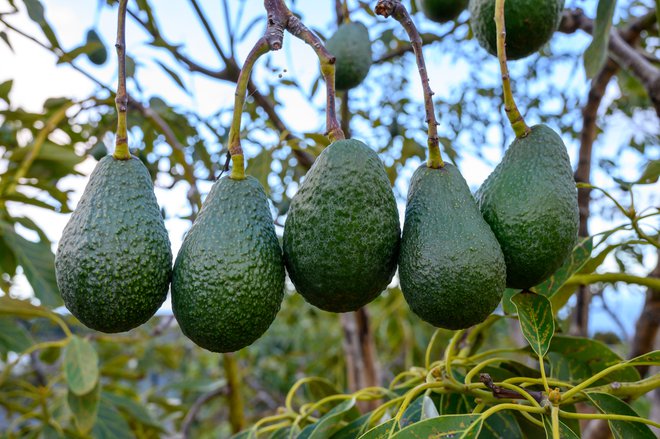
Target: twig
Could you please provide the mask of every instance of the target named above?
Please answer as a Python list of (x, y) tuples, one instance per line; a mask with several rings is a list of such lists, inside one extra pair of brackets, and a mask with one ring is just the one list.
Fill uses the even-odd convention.
[(225, 395), (227, 393), (227, 389), (226, 385), (202, 395), (196, 400), (187, 413), (182, 423), (182, 433), (183, 439), (187, 439), (190, 438), (190, 429), (197, 415), (203, 406), (209, 401), (219, 396)]
[(437, 124), (432, 97), (433, 96), (423, 55), (422, 40), (417, 29), (404, 5), (400, 4), (400, 0), (379, 0), (375, 10), (376, 14), (387, 18), (391, 16), (401, 24), (408, 34), (415, 56), (423, 88), (426, 116), (426, 121), (428, 124), (428, 142), (429, 154), (427, 165), (430, 168), (441, 168), (445, 166), (441, 156), (439, 145), (439, 140), (437, 130)]
[(191, 4), (202, 24), (208, 36), (221, 59), (226, 63), (227, 58), (219, 43), (217, 38), (210, 25), (203, 11), (196, 0), (188, 0)]
[(522, 115), (518, 109), (513, 96), (510, 77), (507, 65), (506, 50), (506, 34), (504, 8), (505, 0), (496, 0), (495, 7), (495, 14), (494, 19), (496, 24), (497, 40), (497, 54), (500, 66), (502, 76), (503, 96), (506, 114), (517, 138), (525, 137), (530, 133), (530, 129), (526, 124)]
[[(660, 69), (657, 68), (627, 42), (625, 37), (618, 31), (614, 29), (610, 31), (609, 49), (610, 54), (621, 67), (629, 71), (641, 81), (648, 93), (654, 105), (657, 114), (660, 116)], [(586, 16), (580, 8), (564, 11), (560, 25), (559, 31), (566, 33), (572, 33), (580, 29), (592, 35), (594, 23), (592, 19)], [(647, 19), (656, 20), (655, 16)]]
[[(480, 373), (480, 381), (492, 392), (493, 396), (499, 399), (528, 399), (518, 392), (495, 385), (492, 378), (488, 373)], [(530, 390), (525, 389), (526, 392), (535, 400), (540, 404), (543, 402), (544, 398), (543, 392)]]
[(300, 39), (312, 47), (316, 54), (320, 62), (322, 75), (326, 84), (326, 135), (333, 141), (346, 138), (337, 118), (335, 106), (335, 66), (336, 58), (331, 54), (327, 50), (319, 38), (304, 25), (305, 24), (289, 11), (290, 16), (287, 25), (286, 30), (294, 36)]
[(118, 119), (115, 143), (116, 145), (113, 157), (119, 160), (129, 160), (131, 156), (128, 146), (127, 131), (127, 117), (128, 97), (126, 89), (125, 47), (126, 49), (125, 38), (125, 29), (126, 9), (128, 0), (120, 0), (118, 13), (117, 38), (115, 45), (118, 59), (118, 82), (117, 91), (115, 99)]

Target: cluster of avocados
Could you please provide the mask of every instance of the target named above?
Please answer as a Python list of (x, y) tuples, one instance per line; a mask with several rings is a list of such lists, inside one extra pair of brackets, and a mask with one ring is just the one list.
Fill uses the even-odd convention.
[[(319, 155), (290, 204), (280, 248), (264, 188), (255, 178), (238, 174), (220, 178), (213, 186), (180, 249), (173, 267), (170, 243), (146, 166), (134, 156), (125, 161), (108, 154), (99, 161), (76, 209), (65, 228), (55, 258), (57, 281), (67, 309), (89, 328), (111, 333), (130, 330), (147, 321), (162, 304), (171, 285), (173, 312), (184, 334), (203, 348), (216, 352), (234, 352), (256, 341), (274, 321), (284, 297), (285, 270), (303, 299), (322, 310), (339, 313), (354, 311), (374, 300), (390, 284), (398, 266), (401, 291), (413, 312), (434, 326), (461, 330), (483, 321), (498, 306), (505, 288), (528, 289), (544, 281), (562, 265), (576, 243), (579, 220), (576, 189), (566, 148), (558, 134), (541, 124), (513, 142), (500, 163), (474, 196), (455, 165), (420, 166), (411, 178), (402, 233), (396, 201), (381, 159), (366, 144), (354, 139), (336, 140)], [(328, 42), (328, 50), (337, 57), (337, 89), (346, 90), (358, 85), (370, 71), (371, 51), (367, 29), (359, 23), (345, 23)], [(441, 22), (457, 17), (467, 1), (425, 0), (422, 5), (428, 16)], [(470, 0), (473, 22), (490, 13), (491, 0)], [(552, 16), (558, 15), (559, 0), (541, 0), (525, 5), (527, 11), (543, 10), (539, 3), (553, 3)], [(491, 31), (485, 21), (473, 27), (486, 35)], [(517, 2), (523, 4), (532, 0), (507, 0), (515, 15)], [(516, 23), (516, 18), (507, 16), (507, 23)], [(556, 20), (547, 25), (554, 30)]]

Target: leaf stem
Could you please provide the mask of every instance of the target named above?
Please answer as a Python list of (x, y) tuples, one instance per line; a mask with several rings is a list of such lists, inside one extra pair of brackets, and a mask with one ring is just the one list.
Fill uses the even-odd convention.
[(438, 124), (436, 119), (432, 97), (434, 93), (431, 89), (427, 71), (423, 54), (423, 41), (416, 27), (404, 5), (400, 3), (400, 0), (379, 0), (375, 8), (376, 14), (387, 18), (391, 16), (402, 25), (408, 35), (415, 55), (423, 89), (426, 117), (426, 121), (428, 124), (428, 138), (427, 142), (429, 151), (429, 156), (427, 162), (428, 168), (440, 168), (444, 167), (439, 146), (439, 140), (437, 129)]
[(531, 132), (530, 128), (526, 125), (524, 118), (518, 109), (513, 96), (510, 77), (507, 65), (506, 50), (506, 34), (504, 8), (505, 0), (496, 0), (495, 13), (494, 19), (496, 24), (497, 40), (497, 53), (501, 71), (502, 78), (503, 94), (506, 114), (515, 133), (518, 138), (526, 137)]
[(613, 421), (638, 422), (652, 426), (656, 428), (660, 428), (660, 424), (651, 420), (635, 416), (623, 415), (609, 413), (603, 414), (575, 413), (558, 410), (560, 416), (568, 419), (589, 420), (602, 420)]
[(117, 38), (115, 46), (118, 58), (118, 83), (116, 96), (115, 100), (118, 118), (117, 123), (116, 137), (115, 141), (116, 145), (113, 157), (119, 160), (129, 160), (131, 156), (128, 146), (127, 123), (127, 117), (128, 97), (126, 87), (125, 32), (126, 12), (128, 0), (119, 0), (117, 32)]
[(559, 408), (558, 406), (554, 405), (553, 405), (551, 409), (551, 417), (552, 431), (552, 435), (553, 439), (561, 439), (560, 433)]

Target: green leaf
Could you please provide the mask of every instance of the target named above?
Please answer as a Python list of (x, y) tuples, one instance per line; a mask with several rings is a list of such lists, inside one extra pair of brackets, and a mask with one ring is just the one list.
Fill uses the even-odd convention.
[(83, 395), (90, 392), (97, 383), (99, 379), (98, 358), (96, 351), (89, 341), (76, 336), (73, 336), (67, 346), (64, 355), (64, 370), (66, 379), (70, 390), (77, 395)]
[[(559, 419), (559, 434), (560, 439), (579, 439), (580, 437), (572, 430), (565, 424)], [(552, 422), (550, 416), (542, 416), (543, 420), (544, 427), (546, 434), (546, 439), (553, 439), (552, 428)]]
[(584, 265), (590, 258), (593, 248), (593, 237), (588, 237), (579, 242), (573, 250), (570, 257), (564, 263), (550, 278), (534, 288), (536, 292), (550, 299), (555, 312), (558, 312), (565, 304), (568, 299), (576, 289), (575, 285), (565, 289), (563, 286), (570, 277), (582, 269)]
[(172, 69), (160, 61), (156, 60), (156, 62), (179, 86), (184, 92), (190, 95), (190, 93), (180, 76)]
[(390, 431), (394, 428), (394, 431), (397, 431), (396, 423), (396, 419), (391, 419), (369, 430), (358, 438), (361, 439), (388, 439)]
[(634, 184), (652, 184), (657, 183), (660, 177), (660, 160), (654, 160), (650, 161), (640, 177)]
[(34, 344), (34, 341), (28, 331), (18, 322), (14, 318), (0, 317), (0, 353), (5, 354), (9, 352), (19, 353), (24, 351)]
[(89, 392), (85, 394), (79, 395), (76, 394), (69, 389), (67, 393), (67, 403), (73, 415), (76, 426), (81, 434), (86, 435), (92, 430), (96, 422), (100, 398), (100, 383), (97, 382), (96, 386)]
[(162, 425), (154, 419), (146, 407), (145, 407), (138, 402), (128, 397), (116, 394), (115, 393), (103, 392), (102, 397), (110, 402), (126, 415), (144, 425), (156, 428), (162, 430)]
[(334, 407), (314, 424), (314, 427), (308, 437), (310, 439), (325, 439), (335, 432), (339, 430), (341, 426), (340, 422), (348, 413), (351, 409), (355, 407), (356, 401), (353, 397), (350, 399), (342, 402)]
[(1, 83), (0, 84), (0, 99), (4, 100), (8, 104), (10, 103), (9, 96), (9, 92), (10, 94), (13, 84), (13, 80), (8, 80)]
[(30, 19), (37, 23), (42, 23), (45, 19), (44, 10), (43, 6), (39, 0), (23, 0), (26, 7), (28, 15)]
[(40, 317), (52, 312), (43, 306), (34, 305), (28, 300), (23, 300), (15, 299), (5, 295), (6, 296), (0, 296), (0, 315), (4, 315), (26, 317)]
[(92, 435), (94, 439), (106, 439), (129, 438), (134, 436), (130, 429), (129, 425), (116, 408), (108, 401), (101, 397), (101, 401), (97, 416), (97, 421), (92, 431)]
[(249, 161), (246, 172), (258, 179), (268, 193), (270, 186), (268, 183), (268, 177), (271, 171), (272, 150), (262, 149), (260, 153)]
[(360, 436), (364, 431), (366, 429), (367, 425), (366, 425), (372, 413), (370, 412), (361, 416), (348, 424), (339, 430), (331, 436), (331, 439), (353, 439)]
[(588, 78), (594, 78), (602, 68), (607, 58), (608, 47), (611, 27), (616, 4), (616, 0), (599, 0), (597, 10), (593, 33), (593, 39), (591, 43), (584, 53), (584, 61), (585, 71)]
[[(611, 414), (633, 416), (639, 416), (627, 403), (609, 394), (596, 392), (591, 392), (586, 394), (594, 406), (604, 414)], [(608, 421), (610, 428), (615, 439), (654, 439), (657, 438), (647, 425), (639, 422), (619, 421)]]
[(478, 437), (480, 439), (524, 439), (525, 437), (514, 415), (507, 412), (498, 412), (488, 417), (485, 421)]
[(8, 36), (6, 32), (4, 31), (0, 31), (0, 37), (7, 45), (12, 52), (15, 53)]
[(37, 298), (46, 306), (53, 308), (60, 306), (62, 301), (57, 284), (55, 275), (54, 256), (48, 242), (43, 242), (36, 243), (29, 241), (16, 233), (11, 226), (0, 223), (0, 236), (2, 236), (5, 243), (13, 252), (19, 265), (23, 268), (24, 273), (28, 281), (32, 287)]
[[(601, 342), (585, 338), (560, 335), (556, 335), (551, 342), (548, 355), (548, 359), (552, 367), (551, 373), (555, 379), (576, 383), (587, 379), (608, 367), (624, 361), (621, 357), (609, 349), (606, 345)], [(621, 382), (631, 382), (640, 380), (639, 372), (633, 367), (629, 367), (613, 372), (597, 382), (595, 385), (605, 384), (616, 381)]]
[(555, 330), (554, 321), (551, 304), (546, 297), (538, 294), (523, 291), (511, 299), (518, 311), (521, 328), (524, 336), (536, 354), (542, 357), (547, 353)]
[(481, 414), (465, 414), (463, 415), (446, 415), (422, 421), (404, 428), (392, 437), (394, 438), (403, 439), (414, 437), (424, 437), (437, 439), (448, 438), (476, 438), (482, 426)]

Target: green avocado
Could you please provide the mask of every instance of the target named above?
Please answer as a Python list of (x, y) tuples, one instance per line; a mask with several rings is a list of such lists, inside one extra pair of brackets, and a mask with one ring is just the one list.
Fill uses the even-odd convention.
[(347, 90), (355, 87), (361, 83), (366, 77), (372, 64), (372, 56), (371, 43), (368, 31), (364, 24), (357, 22), (343, 23), (331, 38), (326, 42), (326, 47), (329, 52), (336, 57), (335, 82), (335, 86), (337, 90)]
[(338, 140), (321, 153), (308, 173), (291, 203), (284, 229), (284, 256), (289, 275), (300, 294), (311, 304), (326, 311), (337, 312), (355, 311), (373, 300), (387, 287), (395, 272), (399, 246), (400, 230), (397, 206), (383, 164), (375, 152), (358, 140)]
[(283, 300), (285, 273), (280, 246), (276, 235), (267, 197), (260, 183), (254, 178), (249, 176), (241, 181), (223, 177), (214, 184), (190, 230), (184, 240), (175, 262), (172, 284), (172, 310), (184, 334), (201, 347), (214, 352), (233, 352), (250, 345), (266, 331), (274, 320)]
[(166, 298), (171, 276), (172, 256), (169, 239), (153, 190), (152, 182), (144, 165), (135, 156), (128, 160), (118, 160), (109, 155), (101, 159), (92, 173), (78, 205), (65, 228), (57, 252), (55, 262), (57, 281), (64, 303), (74, 316), (87, 326), (98, 331), (113, 333), (130, 330), (146, 322), (157, 310)]
[(93, 45), (94, 47), (91, 51), (87, 53), (88, 59), (93, 63), (97, 65), (103, 65), (107, 60), (108, 53), (106, 48), (97, 32), (93, 29), (90, 29), (86, 35), (86, 45)]
[(409, 189), (399, 261), (399, 273), (402, 292), (412, 311), (424, 320), (435, 326), (453, 330), (467, 328), (483, 321), (498, 305), (505, 289), (506, 271), (503, 253), (493, 233), (483, 218), (467, 184), (457, 168), (449, 163), (440, 169), (432, 169), (422, 165), (413, 175)]
[(468, 0), (418, 0), (418, 4), (428, 19), (441, 23), (453, 20), (458, 17), (463, 10), (465, 10), (468, 4)]
[[(524, 58), (536, 52), (549, 41), (559, 24), (564, 6), (564, 0), (506, 0), (505, 5), (506, 48), (507, 58), (513, 60)], [(471, 26), (474, 34), (482, 47), (492, 54), (497, 56), (496, 35), (496, 26), (494, 21), (495, 7), (495, 0), (470, 0), (469, 6), (471, 17)]]
[(544, 281), (557, 270), (571, 253), (576, 243), (579, 221), (576, 187), (572, 173), (572, 169), (564, 143), (558, 134), (545, 125), (536, 125), (528, 136), (516, 139), (506, 152), (501, 162), (483, 184), (477, 193), (481, 211), (486, 221), (490, 225), (502, 248), (507, 266), (507, 287), (527, 289)]

